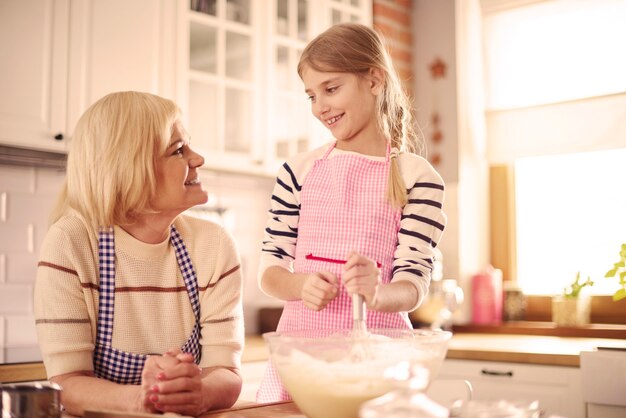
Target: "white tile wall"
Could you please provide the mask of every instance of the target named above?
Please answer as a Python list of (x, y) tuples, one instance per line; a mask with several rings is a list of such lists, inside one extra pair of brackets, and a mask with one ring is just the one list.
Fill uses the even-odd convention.
[[(0, 362), (27, 361), (38, 355), (32, 307), (33, 289), (40, 246), (47, 230), (49, 214), (62, 185), (64, 172), (53, 169), (0, 165)], [(258, 308), (266, 306), (281, 306), (280, 302), (263, 294), (258, 287), (256, 279), (260, 250), (274, 179), (209, 172), (202, 172), (203, 182), (211, 195), (212, 202), (227, 209), (222, 221), (233, 235), (241, 254), (244, 279), (244, 312), (247, 334), (257, 333), (257, 320)]]
[(60, 170), (4, 165), (0, 166), (0, 361), (22, 361), (33, 360), (39, 356), (33, 315), (33, 291), (38, 253), (48, 225), (48, 216), (62, 183), (64, 173)]
[(203, 183), (208, 190), (217, 205), (228, 208), (228, 212), (224, 214), (224, 225), (232, 233), (241, 254), (244, 279), (244, 290), (243, 299), (246, 330), (246, 334), (256, 334), (258, 329), (257, 317), (259, 308), (270, 306), (282, 306), (282, 302), (268, 296), (261, 292), (257, 283), (257, 269), (270, 199), (275, 179), (228, 174), (204, 173), (202, 177)]

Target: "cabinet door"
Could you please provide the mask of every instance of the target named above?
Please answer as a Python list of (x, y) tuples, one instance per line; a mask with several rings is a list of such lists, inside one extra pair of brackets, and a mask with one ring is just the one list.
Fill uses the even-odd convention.
[(65, 140), (54, 140), (57, 135), (67, 136), (66, 127), (66, 106), (68, 39), (70, 4), (69, 0), (32, 0), (28, 1), (0, 1), (0, 90), (0, 143), (28, 148), (61, 151), (65, 150)]
[(339, 10), (338, 20), (371, 23), (371, 0), (192, 0), (185, 3), (180, 24), (182, 37), (185, 41), (183, 52), (182, 83), (187, 89), (180, 96), (186, 123), (196, 149), (206, 158), (206, 168), (275, 176), (278, 166), (288, 157), (313, 148), (330, 140), (329, 133), (310, 115), (310, 106), (295, 68), (306, 43), (332, 23), (332, 10)]
[[(268, 58), (272, 70), (269, 74), (265, 96), (267, 117), (270, 122), (268, 126), (268, 139), (265, 158), (269, 164), (274, 163), (272, 169), (275, 173), (280, 164), (289, 157), (313, 148), (313, 135), (316, 121), (310, 112), (310, 103), (307, 99), (302, 82), (297, 73), (297, 64), (301, 54), (307, 43), (315, 34), (311, 7), (313, 2), (305, 0), (276, 0), (266, 9), (268, 25), (265, 29), (268, 42)], [(317, 136), (321, 136), (322, 132), (318, 129)]]
[(584, 418), (584, 405), (581, 398), (581, 382), (580, 369), (572, 367), (564, 367), (494, 362), (488, 362), (457, 360), (445, 360), (439, 374), (439, 378), (456, 379), (464, 379), (469, 380), (473, 388), (472, 400), (481, 400), (538, 401), (540, 408), (550, 414), (555, 414), (570, 418)]
[(146, 91), (172, 98), (176, 97), (175, 73), (176, 43), (176, 0), (54, 0), (4, 1), (0, 1), (0, 92), (0, 143), (28, 148), (65, 151), (67, 142), (79, 117), (92, 103), (110, 92), (126, 90)]
[(265, 107), (268, 121), (265, 161), (269, 170), (274, 174), (285, 159), (298, 153), (312, 149), (332, 140), (331, 134), (311, 113), (311, 105), (305, 93), (303, 84), (297, 73), (297, 65), (302, 51), (310, 40), (327, 28), (336, 23), (347, 22), (371, 23), (371, 0), (274, 0), (266, 10), (268, 26), (265, 30), (267, 34), (268, 56), (271, 68), (265, 90), (266, 103)]
[(176, 0), (76, 0), (72, 2), (71, 15), (70, 58), (68, 96), (68, 131), (72, 130), (79, 117), (90, 105), (110, 92), (133, 90), (157, 94), (172, 99), (176, 97), (175, 78), (175, 58)]
[(187, 66), (184, 70), (187, 90), (182, 106), (194, 148), (205, 157), (206, 167), (220, 170), (258, 172), (261, 166), (260, 142), (255, 140), (263, 134), (259, 124), (263, 117), (258, 112), (259, 88), (261, 84), (260, 65), (259, 13), (263, 2), (248, 0), (194, 0), (187, 3), (181, 24), (187, 45), (184, 51), (187, 58)]
[(328, 4), (326, 14), (324, 17), (324, 23), (328, 26), (344, 22), (357, 22), (367, 24), (371, 24), (372, 20), (372, 4), (371, 0), (327, 0)]

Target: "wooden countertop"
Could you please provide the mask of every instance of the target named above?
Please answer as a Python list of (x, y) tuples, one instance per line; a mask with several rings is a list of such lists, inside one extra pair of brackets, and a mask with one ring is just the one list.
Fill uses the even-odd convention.
[[(275, 402), (277, 403), (257, 404), (251, 404), (244, 406), (227, 409), (212, 411), (202, 415), (196, 418), (306, 418), (293, 402)], [(166, 414), (130, 413), (118, 411), (87, 411), (84, 418), (158, 418), (171, 417), (192, 418), (190, 417), (184, 417), (174, 414)], [(63, 418), (77, 418), (64, 413)]]
[[(579, 367), (580, 363), (579, 357), (580, 351), (590, 351), (599, 346), (626, 348), (626, 340), (614, 339), (542, 336), (494, 334), (473, 333), (456, 333), (448, 344), (447, 359), (493, 361), (545, 365)], [(246, 336), (246, 344), (243, 356), (243, 361), (262, 361), (268, 359), (268, 352), (262, 336)]]
[(626, 348), (626, 340), (614, 339), (566, 337), (490, 334), (456, 333), (449, 343), (448, 348), (447, 359), (494, 361), (546, 365), (580, 367), (580, 351), (590, 351), (597, 347), (605, 347)]
[(297, 406), (292, 402), (276, 402), (278, 403), (260, 404), (253, 404), (237, 408), (233, 408), (225, 410), (213, 411), (203, 415), (198, 418), (306, 418), (305, 415), (301, 413)]
[[(492, 361), (545, 365), (579, 367), (580, 363), (579, 355), (581, 351), (589, 351), (599, 346), (610, 347), (626, 348), (626, 339), (615, 339), (541, 336), (475, 333), (456, 333), (449, 343), (447, 355), (448, 359)], [(45, 380), (45, 370), (41, 362), (0, 365), (0, 382), (7, 382)], [(262, 337), (257, 335), (246, 336), (246, 343), (242, 358), (242, 362), (264, 361), (268, 359), (269, 354)]]

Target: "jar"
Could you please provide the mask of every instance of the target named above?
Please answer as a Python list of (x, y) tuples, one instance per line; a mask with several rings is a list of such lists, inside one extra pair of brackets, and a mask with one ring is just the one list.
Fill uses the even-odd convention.
[(526, 308), (526, 298), (521, 288), (516, 283), (509, 281), (505, 281), (503, 287), (504, 291), (503, 310), (503, 321), (519, 321), (524, 320)]

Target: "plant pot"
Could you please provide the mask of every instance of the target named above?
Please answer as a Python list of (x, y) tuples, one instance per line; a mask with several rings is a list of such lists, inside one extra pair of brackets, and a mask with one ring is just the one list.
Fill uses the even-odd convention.
[(590, 319), (591, 297), (585, 296), (581, 296), (577, 298), (567, 298), (559, 295), (559, 296), (552, 296), (552, 321), (558, 326), (570, 326), (568, 327), (585, 325), (590, 323)]

